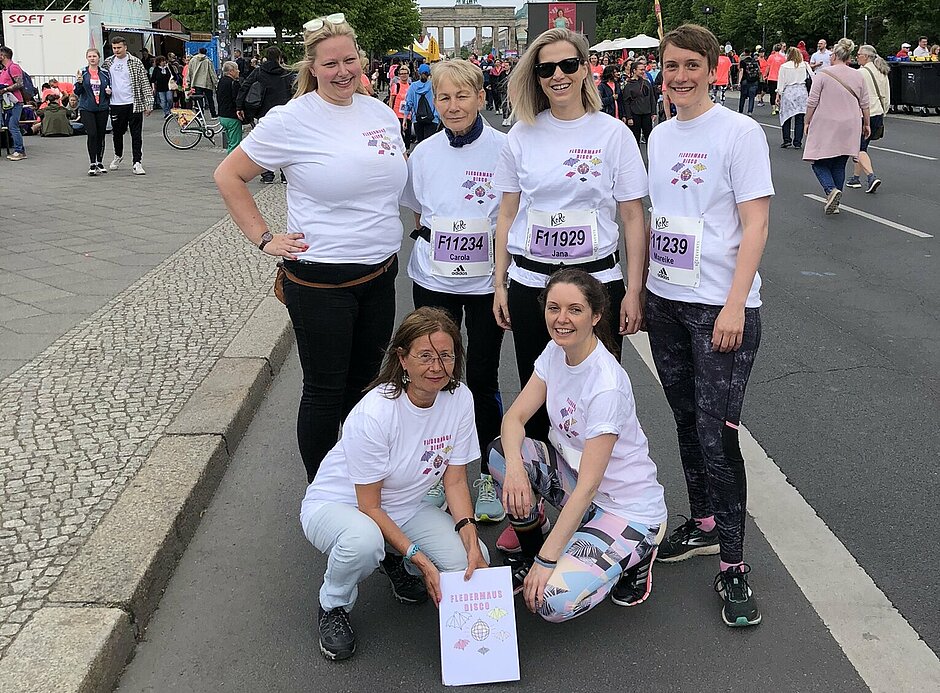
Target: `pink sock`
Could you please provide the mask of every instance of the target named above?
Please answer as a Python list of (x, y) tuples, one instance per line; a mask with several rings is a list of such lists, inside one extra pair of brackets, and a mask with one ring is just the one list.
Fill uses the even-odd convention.
[(710, 532), (714, 530), (716, 526), (714, 516), (709, 516), (709, 517), (700, 519), (698, 518), (694, 518), (699, 528), (706, 532)]
[(727, 563), (723, 561), (720, 561), (720, 572), (724, 572), (731, 568), (736, 568), (742, 566), (744, 562), (732, 563)]

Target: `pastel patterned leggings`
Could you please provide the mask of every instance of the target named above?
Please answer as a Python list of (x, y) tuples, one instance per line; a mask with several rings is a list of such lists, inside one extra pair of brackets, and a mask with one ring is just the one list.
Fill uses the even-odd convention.
[(665, 394), (676, 421), (680, 457), (686, 479), (692, 517), (698, 519), (714, 516), (717, 524), (722, 562), (735, 563), (742, 562), (747, 494), (745, 463), (739, 447), (738, 429), (746, 387), (761, 339), (761, 323), (758, 308), (746, 308), (743, 341), (738, 351), (723, 353), (713, 351), (711, 342), (715, 321), (722, 307), (667, 300), (651, 292), (647, 296), (646, 319), (651, 351)]
[[(666, 525), (648, 525), (619, 517), (592, 504), (585, 513), (580, 526), (567, 544), (546, 586), (539, 613), (548, 622), (561, 622), (572, 619), (586, 612), (604, 600), (626, 569), (640, 563), (657, 547)], [(559, 510), (566, 504), (577, 482), (577, 476), (552, 447), (525, 437), (522, 449), (524, 465), (534, 492)], [(506, 463), (500, 438), (489, 446), (487, 453), (490, 472), (500, 492), (505, 476)], [(525, 518), (525, 525), (536, 521), (538, 512), (535, 505), (529, 518)], [(518, 522), (523, 518), (512, 518)]]

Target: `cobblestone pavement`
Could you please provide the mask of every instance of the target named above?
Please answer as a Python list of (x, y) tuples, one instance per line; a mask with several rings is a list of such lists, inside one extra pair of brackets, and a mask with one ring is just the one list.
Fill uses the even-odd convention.
[[(110, 290), (103, 267), (122, 266), (122, 258), (150, 244), (154, 233), (162, 234), (162, 247), (181, 243), (165, 225), (168, 220), (187, 227), (190, 240), (195, 230), (209, 228), (117, 295), (101, 296), (102, 307), (67, 330), (40, 353), (0, 381), (0, 603), (0, 657), (44, 599), (52, 584), (134, 475), (166, 427), (206, 375), (271, 286), (275, 264), (246, 243), (228, 216), (220, 221), (218, 197), (208, 178), (215, 163), (203, 159), (200, 190), (183, 193), (188, 201), (176, 214), (166, 212), (157, 190), (168, 181), (154, 180), (148, 188), (136, 180), (111, 174), (110, 181), (92, 180), (119, 201), (108, 207), (118, 215), (112, 223), (108, 209), (99, 212), (87, 191), (71, 185), (65, 199), (58, 198), (56, 214), (73, 214), (71, 229), (58, 229), (58, 238), (83, 237), (66, 251), (73, 257), (83, 257), (83, 243), (90, 242), (92, 254), (111, 248), (125, 249), (108, 260), (96, 260), (97, 290), (92, 277), (85, 277), (89, 290), (103, 294)], [(29, 277), (29, 267), (48, 266), (47, 259), (65, 256), (55, 249), (63, 240), (45, 244), (37, 262), (9, 271), (11, 258), (31, 258), (38, 253), (24, 249), (4, 252), (7, 273), (42, 283), (37, 295), (56, 285), (50, 277), (73, 276), (81, 271), (66, 266), (40, 280)], [(258, 204), (274, 229), (285, 227), (284, 188), (276, 185), (257, 194)], [(65, 314), (76, 315), (82, 308), (69, 308), (81, 295), (63, 279), (59, 297)], [(50, 299), (49, 322), (63, 320)], [(140, 183), (140, 198), (124, 193)], [(217, 223), (195, 226), (212, 216)]]
[[(0, 378), (5, 377), (37, 355), (63, 333), (102, 307), (105, 303), (226, 214), (210, 177), (225, 151), (203, 144), (188, 153), (172, 150), (161, 137), (159, 116), (151, 116), (145, 123), (143, 151), (147, 176), (134, 176), (126, 162), (119, 171), (95, 178), (88, 178), (85, 138), (25, 138), (29, 159), (15, 163), (0, 157), (0, 173), (4, 215), (0, 224)], [(109, 137), (106, 147), (106, 163), (111, 160), (112, 145)]]

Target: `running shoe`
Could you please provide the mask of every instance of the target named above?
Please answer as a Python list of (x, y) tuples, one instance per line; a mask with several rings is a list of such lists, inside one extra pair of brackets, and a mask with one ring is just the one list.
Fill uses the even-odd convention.
[(882, 181), (873, 175), (868, 177), (868, 186), (865, 193), (871, 194), (875, 193), (880, 186)]
[(723, 622), (729, 627), (743, 627), (756, 625), (761, 622), (762, 617), (748, 582), (747, 575), (751, 570), (749, 565), (742, 564), (719, 573), (715, 578), (714, 589), (722, 598), (724, 602), (721, 614)]
[(423, 499), (423, 502), (431, 504), (443, 510), (447, 511), (447, 503), (442, 482), (443, 481), (438, 481), (429, 489)]
[(829, 215), (838, 213), (839, 206), (841, 199), (842, 191), (837, 188), (834, 188), (828, 193), (824, 209), (825, 214)]
[(109, 170), (118, 170), (123, 159), (123, 157), (115, 156), (109, 166)]
[(23, 152), (15, 152), (7, 156), (7, 159), (11, 161), (18, 161), (28, 159), (27, 155)]
[(860, 180), (859, 176), (853, 176), (846, 181), (846, 186), (850, 188), (859, 189), (863, 186)]
[(650, 554), (639, 563), (625, 570), (621, 577), (610, 593), (611, 601), (619, 606), (628, 607), (636, 606), (646, 600), (650, 596), (652, 585), (652, 569), (658, 548), (654, 548)]
[(108, 171), (108, 169), (104, 167), (102, 163), (99, 161), (96, 165), (97, 170), (99, 174), (106, 174)]
[(481, 474), (480, 479), (474, 482), (473, 486), (479, 489), (474, 511), (477, 522), (489, 522), (496, 523), (502, 521), (505, 517), (506, 513), (497, 495), (494, 482), (492, 476), (488, 474)]
[(356, 647), (356, 638), (350, 622), (348, 614), (344, 608), (339, 607), (326, 611), (320, 606), (318, 616), (319, 643), (321, 652), (325, 658), (334, 661), (346, 659), (354, 654)]
[[(510, 524), (500, 535), (497, 540), (496, 545), (498, 549), (507, 554), (517, 554), (521, 550), (517, 536), (512, 526)], [(543, 536), (547, 536), (551, 530), (551, 523), (549, 519), (545, 517), (543, 510), (540, 505), (540, 511), (539, 516), (544, 522), (541, 527)]]
[(140, 162), (138, 162), (133, 164), (132, 170), (135, 175), (146, 175), (146, 172)]
[(783, 142), (780, 146), (781, 149), (786, 149), (791, 147), (792, 146), (790, 142)]
[(720, 551), (717, 527), (710, 531), (702, 530), (694, 519), (686, 517), (686, 522), (677, 528), (659, 547), (656, 560), (665, 563), (678, 562), (694, 556), (703, 555), (717, 555)]
[(98, 175), (98, 170), (96, 166), (92, 165), (89, 168), (87, 175), (93, 177)]
[(419, 604), (425, 602), (428, 596), (423, 579), (410, 573), (405, 569), (403, 556), (387, 553), (380, 563), (379, 570), (389, 578), (393, 594), (398, 601), (405, 604)]
[(505, 565), (510, 566), (513, 591), (514, 595), (518, 594), (523, 591), (524, 582), (534, 563), (533, 559), (520, 556), (518, 557), (507, 557)]

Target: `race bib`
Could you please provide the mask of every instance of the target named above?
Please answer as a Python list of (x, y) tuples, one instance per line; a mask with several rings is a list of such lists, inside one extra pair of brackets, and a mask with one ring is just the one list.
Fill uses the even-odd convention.
[(700, 266), (704, 221), (703, 217), (696, 218), (660, 215), (654, 210), (652, 216), (649, 254), (650, 258), (650, 272), (661, 280), (674, 285), (697, 288), (700, 284)]
[(431, 273), (435, 276), (444, 277), (476, 277), (491, 276), (493, 272), (493, 241), (492, 228), (488, 218), (448, 219), (434, 216), (431, 225), (430, 254)]
[(532, 260), (550, 264), (576, 264), (591, 261), (597, 258), (598, 236), (596, 214), (595, 210), (564, 210), (553, 212), (530, 210), (528, 214), (528, 221), (524, 256)]

